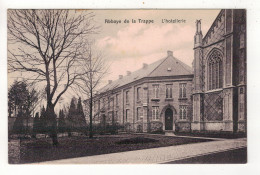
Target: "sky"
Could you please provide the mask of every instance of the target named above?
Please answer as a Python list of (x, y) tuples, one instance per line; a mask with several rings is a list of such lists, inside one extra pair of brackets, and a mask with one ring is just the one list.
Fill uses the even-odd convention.
[[(108, 83), (108, 80), (117, 80), (119, 75), (126, 75), (126, 71), (135, 71), (141, 68), (144, 63), (150, 64), (167, 56), (167, 51), (169, 50), (173, 51), (173, 56), (190, 66), (191, 66), (193, 59), (193, 53), (194, 37), (196, 25), (195, 23), (197, 19), (202, 19), (202, 32), (204, 36), (221, 10), (88, 10), (85, 12), (93, 13), (94, 15), (93, 21), (95, 25), (100, 27), (98, 33), (91, 36), (91, 39), (95, 39), (95, 50), (102, 53), (103, 56), (109, 66), (108, 74), (106, 74), (99, 87), (100, 88), (104, 86)], [(64, 102), (68, 104), (71, 98), (75, 95), (74, 91), (68, 90), (63, 96)], [(22, 75), (15, 73), (17, 74), (8, 74), (8, 80), (9, 86), (17, 77)], [(169, 23), (164, 23), (168, 20), (173, 22)], [(82, 10), (77, 10), (75, 11), (81, 13)], [(115, 23), (115, 21), (119, 21), (122, 23)], [(125, 23), (127, 19), (130, 23)], [(133, 20), (137, 21), (134, 24)]]
[[(134, 71), (140, 69), (143, 63), (149, 64), (154, 62), (167, 56), (167, 51), (169, 50), (173, 51), (174, 56), (188, 65), (191, 66), (193, 59), (193, 49), (195, 29), (195, 22), (198, 18), (202, 20), (202, 31), (204, 36), (221, 10), (96, 10), (92, 11), (95, 15), (94, 21), (100, 26), (100, 32), (95, 37), (97, 49), (102, 52), (110, 67), (109, 73), (103, 80), (102, 85), (106, 85), (109, 80), (117, 80), (119, 75), (126, 75), (126, 71)], [(161, 23), (164, 19), (171, 20), (177, 19), (181, 21), (180, 23)], [(108, 20), (121, 20), (121, 23), (105, 23), (106, 18)], [(153, 23), (148, 24), (144, 23), (139, 23), (139, 20), (153, 20)], [(136, 23), (132, 23), (132, 19), (136, 20)], [(124, 23), (125, 20), (129, 20), (129, 23)]]

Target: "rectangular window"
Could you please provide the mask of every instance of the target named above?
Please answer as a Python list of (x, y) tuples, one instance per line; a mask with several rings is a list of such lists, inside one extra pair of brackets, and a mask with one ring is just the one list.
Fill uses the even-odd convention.
[(111, 122), (112, 120), (112, 112), (109, 112), (108, 115), (108, 122)]
[(186, 83), (181, 83), (179, 86), (179, 97), (182, 98), (186, 98)]
[(139, 88), (141, 87), (137, 88), (137, 101), (140, 101), (141, 99), (141, 88)]
[(166, 85), (166, 98), (172, 98), (172, 85)]
[(117, 122), (118, 120), (118, 111), (115, 111), (114, 121)]
[(119, 94), (116, 94), (116, 106), (119, 106)]
[(140, 107), (137, 108), (137, 112), (136, 119), (137, 121), (141, 119), (139, 118), (143, 115), (142, 112), (142, 108)]
[(152, 106), (152, 119), (154, 120), (158, 120), (159, 118), (159, 107), (158, 106), (154, 106), (153, 108)]
[(159, 85), (153, 85), (153, 97), (156, 99), (160, 98), (159, 97)]
[(104, 111), (105, 107), (105, 98), (103, 98), (102, 104), (102, 108)]
[(111, 101), (109, 97), (107, 98), (108, 102), (108, 109), (110, 109), (110, 104), (111, 106), (110, 101)]
[(181, 104), (179, 113), (180, 119), (181, 120), (186, 120), (187, 118), (187, 106), (186, 105), (182, 105)]
[(126, 104), (129, 104), (129, 91), (126, 91)]
[(130, 114), (130, 110), (128, 109), (126, 109), (126, 113), (125, 122), (127, 122)]

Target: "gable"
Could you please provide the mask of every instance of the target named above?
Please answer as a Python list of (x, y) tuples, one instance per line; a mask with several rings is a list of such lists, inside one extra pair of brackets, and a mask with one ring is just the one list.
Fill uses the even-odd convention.
[(149, 77), (153, 77), (168, 76), (184, 75), (188, 75), (192, 74), (192, 68), (184, 63), (177, 59), (172, 56), (168, 56), (162, 63), (149, 74)]
[(225, 12), (226, 11), (222, 10), (221, 11), (213, 23), (203, 39), (203, 44), (204, 46), (209, 45), (218, 41), (222, 39), (225, 33)]

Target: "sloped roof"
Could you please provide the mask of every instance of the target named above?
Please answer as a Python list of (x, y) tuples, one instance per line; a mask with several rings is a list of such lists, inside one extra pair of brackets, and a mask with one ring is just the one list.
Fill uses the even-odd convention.
[[(179, 60), (171, 55), (169, 55), (165, 58), (163, 58), (145, 67), (133, 72), (129, 75), (124, 76), (122, 79), (118, 79), (109, 84), (108, 84), (99, 90), (99, 94), (122, 86), (130, 83), (137, 80), (147, 77), (153, 77), (170, 76), (185, 75), (189, 75), (193, 74), (192, 69), (192, 68)], [(168, 71), (168, 68), (172, 69), (170, 70), (172, 71)]]

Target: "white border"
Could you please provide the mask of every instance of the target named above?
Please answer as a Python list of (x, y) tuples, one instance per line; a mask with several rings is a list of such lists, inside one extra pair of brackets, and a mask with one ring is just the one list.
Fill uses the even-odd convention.
[[(259, 83), (260, 85), (259, 76), (260, 71), (259, 66), (259, 61), (260, 57), (257, 51), (260, 45), (259, 29), (260, 17), (259, 13), (260, 9), (260, 0), (232, 0), (228, 1), (224, 0), (212, 1), (199, 0), (163, 1), (132, 0), (127, 2), (120, 0), (101, 1), (93, 0), (44, 0), (40, 1), (34, 0), (1, 0), (0, 5), (0, 75), (1, 82), (0, 85), (0, 110), (1, 114), (0, 125), (0, 174), (37, 174), (41, 175), (52, 174), (73, 174), (77, 173), (82, 174), (137, 174), (191, 174), (189, 175), (200, 174), (220, 175), (227, 174), (260, 174), (260, 155), (259, 157), (260, 141), (259, 104)], [(248, 162), (245, 166), (241, 164), (237, 165), (173, 165), (82, 165), (58, 165), (49, 166), (27, 165), (8, 165), (7, 162), (7, 76), (7, 32), (6, 28), (7, 24), (6, 17), (8, 8), (33, 8), (35, 9), (42, 8), (97, 9), (133, 9), (144, 9), (148, 8), (167, 9), (200, 9), (205, 8), (209, 9), (224, 8), (247, 8), (247, 14), (248, 23), (247, 34), (247, 57), (248, 69), (247, 71), (248, 83)]]

